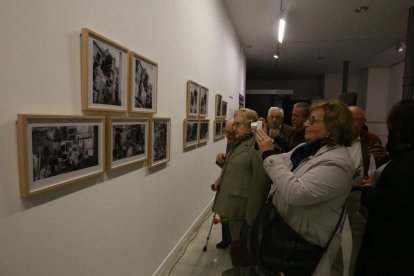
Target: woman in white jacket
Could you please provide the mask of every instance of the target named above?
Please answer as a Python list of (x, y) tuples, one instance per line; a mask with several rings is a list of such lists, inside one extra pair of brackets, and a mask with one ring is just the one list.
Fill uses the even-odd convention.
[[(351, 189), (354, 172), (354, 165), (346, 147), (351, 144), (352, 115), (346, 105), (338, 101), (318, 102), (311, 106), (309, 119), (305, 123), (305, 135), (306, 143), (302, 144), (285, 154), (274, 154), (273, 149), (273, 141), (262, 129), (256, 132), (256, 140), (262, 153), (263, 165), (267, 173), (273, 182), (272, 192), (274, 192), (272, 202), (277, 208), (282, 218), (298, 233), (310, 243), (325, 247), (333, 233), (340, 218), (347, 197)], [(324, 255), (312, 275), (330, 275), (331, 264), (335, 257), (341, 241), (340, 233), (337, 233), (332, 240), (327, 251)]]

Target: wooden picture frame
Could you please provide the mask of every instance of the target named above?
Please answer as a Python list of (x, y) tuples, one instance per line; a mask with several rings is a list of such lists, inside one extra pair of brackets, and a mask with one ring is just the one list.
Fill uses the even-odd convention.
[(151, 168), (165, 163), (170, 160), (170, 148), (171, 126), (171, 118), (152, 118), (150, 121), (150, 148), (148, 162), (148, 167)]
[(198, 143), (198, 144), (205, 143), (209, 140), (209, 132), (210, 120), (206, 119), (201, 119), (199, 123), (199, 131), (198, 138), (199, 136)]
[(102, 111), (123, 112), (127, 112), (127, 83), (128, 79), (127, 68), (127, 59), (128, 49), (109, 39), (101, 35), (86, 28), (82, 28), (81, 33), (81, 65), (82, 69), (81, 82), (81, 100), (82, 110), (87, 111)]
[(219, 119), (222, 117), (222, 113), (221, 115), (222, 109), (222, 95), (220, 94), (216, 94), (215, 97), (215, 117)]
[(204, 118), (208, 116), (208, 107), (209, 95), (209, 91), (206, 87), (200, 86), (200, 98), (199, 103), (200, 101), (199, 112), (199, 118)]
[(110, 170), (128, 165), (134, 164), (143, 160), (146, 160), (148, 155), (148, 145), (149, 127), (148, 118), (120, 117), (108, 116), (106, 120), (106, 142), (107, 170)]
[(222, 125), (222, 121), (220, 120), (214, 120), (214, 129), (213, 127), (214, 133), (214, 141), (220, 140), (222, 137), (222, 129), (221, 131)]
[(222, 101), (221, 113), (221, 117), (224, 119), (228, 118), (227, 117), (227, 101)]
[(100, 116), (30, 115), (32, 114), (18, 114), (17, 119), (17, 127), (20, 185), (20, 192), (22, 197), (28, 197), (103, 173), (105, 168), (105, 154), (104, 150), (105, 140), (104, 134), (105, 128), (104, 117)]
[(183, 122), (183, 148), (185, 149), (191, 147), (196, 146), (198, 142), (199, 128), (199, 120), (195, 119), (185, 119)]
[(197, 117), (199, 114), (199, 98), (201, 87), (200, 85), (188, 79), (187, 84), (187, 90), (186, 111), (187, 117)]
[(158, 64), (151, 60), (142, 56), (135, 52), (131, 51), (128, 53), (129, 59), (129, 97), (128, 95), (129, 103), (129, 112), (144, 113), (156, 113), (157, 109), (158, 69)]

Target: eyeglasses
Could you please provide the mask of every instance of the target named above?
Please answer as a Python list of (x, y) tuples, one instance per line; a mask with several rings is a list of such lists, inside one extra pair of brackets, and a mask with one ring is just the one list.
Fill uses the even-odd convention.
[(242, 125), (244, 124), (241, 122), (234, 122), (233, 125), (233, 129), (237, 129), (238, 128)]
[(316, 116), (309, 116), (308, 120), (310, 125), (312, 125), (316, 122), (320, 121), (324, 121), (324, 119), (317, 118)]

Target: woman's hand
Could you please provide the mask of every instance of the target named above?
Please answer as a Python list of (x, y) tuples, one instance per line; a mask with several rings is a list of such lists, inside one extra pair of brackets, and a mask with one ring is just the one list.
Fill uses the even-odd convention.
[(263, 129), (257, 129), (255, 133), (255, 138), (257, 143), (259, 147), (260, 152), (262, 153), (269, 150), (274, 150), (273, 141), (266, 133)]

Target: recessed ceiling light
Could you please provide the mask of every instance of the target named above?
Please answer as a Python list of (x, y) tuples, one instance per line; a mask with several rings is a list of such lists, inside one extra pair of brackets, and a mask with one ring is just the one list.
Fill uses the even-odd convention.
[(370, 8), (367, 6), (361, 6), (355, 9), (356, 14), (357, 13), (362, 13), (368, 10)]

